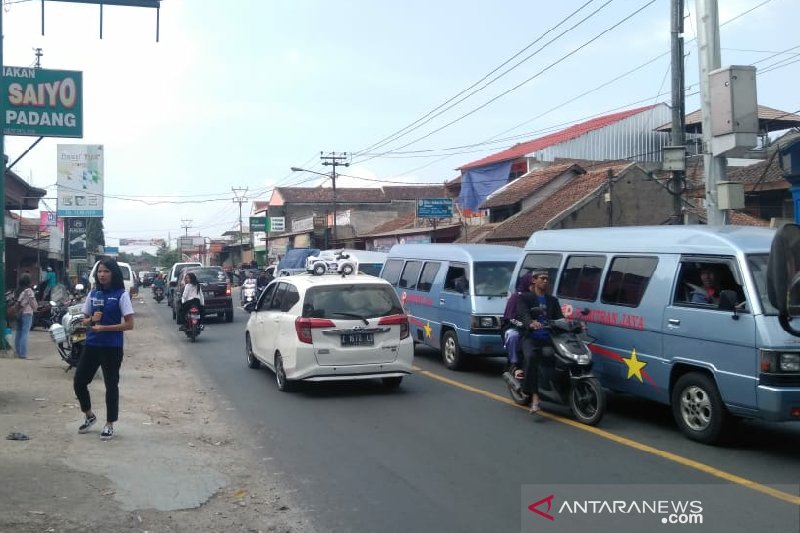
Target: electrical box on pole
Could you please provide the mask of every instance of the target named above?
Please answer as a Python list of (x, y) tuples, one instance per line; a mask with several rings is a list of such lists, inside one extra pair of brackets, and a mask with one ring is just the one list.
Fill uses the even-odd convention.
[(757, 137), (759, 129), (756, 87), (756, 67), (737, 65), (717, 69), (709, 73), (710, 92), (713, 104), (711, 110), (712, 148), (715, 155), (724, 155), (728, 157), (735, 157), (757, 146)]

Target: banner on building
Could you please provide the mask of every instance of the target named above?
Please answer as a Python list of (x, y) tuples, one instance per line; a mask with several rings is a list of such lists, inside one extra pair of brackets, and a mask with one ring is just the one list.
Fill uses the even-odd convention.
[(63, 233), (64, 231), (64, 219), (58, 218), (56, 212), (52, 211), (40, 211), (40, 218), (39, 231), (43, 232), (49, 230), (49, 228), (56, 227)]
[(57, 216), (62, 217), (103, 217), (104, 166), (103, 145), (66, 145), (58, 144), (57, 149)]
[(152, 239), (119, 239), (119, 246), (148, 246), (165, 247), (166, 243), (165, 239), (156, 238)]
[(87, 259), (87, 220), (84, 218), (68, 218), (68, 254), (70, 259)]

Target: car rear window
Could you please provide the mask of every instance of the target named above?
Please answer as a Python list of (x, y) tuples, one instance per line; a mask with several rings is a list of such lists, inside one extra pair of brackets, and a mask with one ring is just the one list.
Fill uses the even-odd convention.
[(227, 277), (221, 268), (198, 268), (189, 270), (191, 272), (195, 274), (199, 282), (204, 283), (211, 283), (227, 281)]
[(358, 285), (354, 284), (312, 288), (306, 293), (303, 305), (303, 316), (308, 317), (337, 319), (350, 317), (363, 318), (370, 318), (403, 313), (400, 302), (395, 292), (391, 287), (382, 285)]

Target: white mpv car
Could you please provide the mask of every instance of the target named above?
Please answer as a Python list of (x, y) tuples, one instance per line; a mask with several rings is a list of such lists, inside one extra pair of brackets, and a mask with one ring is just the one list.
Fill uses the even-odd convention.
[(248, 366), (256, 370), (262, 363), (274, 372), (279, 390), (288, 392), (297, 381), (331, 381), (381, 378), (387, 387), (397, 388), (405, 375), (411, 374), (414, 348), (409, 332), (409, 321), (393, 288), (386, 280), (361, 274), (345, 276), (335, 274), (319, 275), (301, 274), (276, 279), (268, 285), (256, 303), (244, 306), (251, 313), (247, 323), (245, 341)]

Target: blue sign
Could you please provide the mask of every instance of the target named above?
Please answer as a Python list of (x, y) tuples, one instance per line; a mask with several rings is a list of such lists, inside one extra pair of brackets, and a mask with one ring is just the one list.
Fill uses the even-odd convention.
[(417, 212), (416, 216), (419, 218), (452, 218), (453, 214), (453, 198), (435, 198), (431, 199), (417, 199)]

